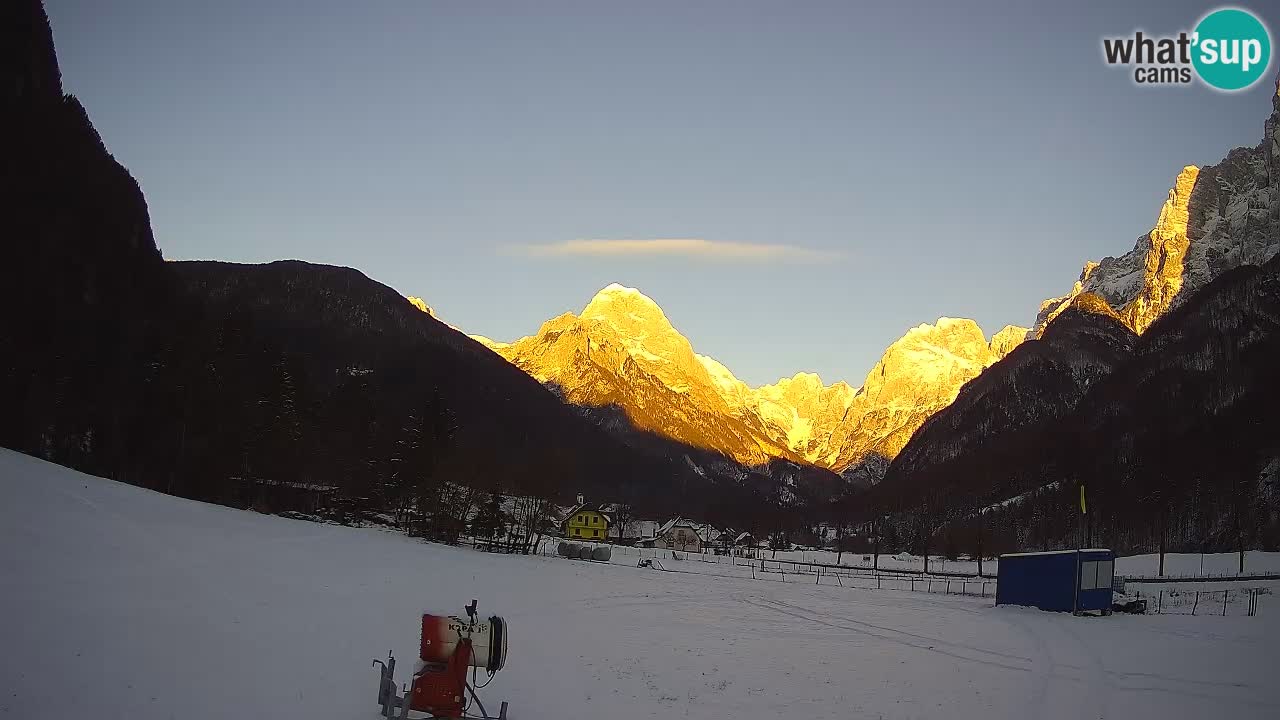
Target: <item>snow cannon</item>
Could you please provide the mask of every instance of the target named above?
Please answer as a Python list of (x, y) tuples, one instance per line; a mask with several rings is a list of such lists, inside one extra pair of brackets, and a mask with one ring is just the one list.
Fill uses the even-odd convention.
[[(408, 688), (400, 688), (394, 680), (395, 658), (390, 652), (386, 661), (374, 660), (374, 666), (381, 666), (377, 701), (383, 717), (410, 720), (426, 717), (435, 718), (489, 720), (506, 720), (508, 703), (502, 701), (498, 716), (489, 715), (476, 693), (478, 670), (484, 670), (488, 678), (480, 687), (484, 687), (505, 664), (507, 648), (506, 622), (497, 615), (481, 621), (476, 614), (477, 601), (465, 607), (467, 618), (424, 614), (421, 618), (418, 662)], [(410, 715), (411, 711), (426, 715)]]
[(459, 647), (465, 639), (469, 641), (469, 666), (486, 670), (491, 675), (501, 670), (505, 663), (507, 647), (505, 621), (500, 616), (491, 616), (488, 620), (475, 622), (473, 627), (468, 627), (468, 621), (455, 616), (442, 616), (423, 614), (420, 641), (420, 664), (447, 663), (458, 655)]

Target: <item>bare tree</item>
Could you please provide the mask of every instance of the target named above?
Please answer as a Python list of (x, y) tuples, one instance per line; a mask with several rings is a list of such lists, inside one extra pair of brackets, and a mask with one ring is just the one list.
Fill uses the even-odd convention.
[(518, 550), (523, 554), (535, 553), (541, 542), (543, 530), (549, 517), (550, 503), (547, 499), (529, 495), (513, 497), (512, 518), (513, 522), (512, 543), (512, 551)]
[(614, 524), (617, 529), (617, 535), (619, 542), (623, 541), (626, 536), (627, 530), (635, 522), (635, 515), (634, 506), (629, 503), (616, 503), (613, 510)]

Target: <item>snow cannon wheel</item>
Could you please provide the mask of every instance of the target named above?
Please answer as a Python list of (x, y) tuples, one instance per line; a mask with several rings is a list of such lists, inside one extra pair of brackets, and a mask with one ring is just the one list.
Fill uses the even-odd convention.
[(566, 557), (570, 559), (577, 559), (580, 553), (581, 545), (577, 543), (568, 543), (567, 546)]
[(562, 557), (568, 557), (570, 544), (566, 542), (560, 542), (557, 549), (557, 554)]
[(578, 558), (584, 560), (590, 560), (592, 556), (592, 547), (585, 545), (581, 546), (578, 554)]
[(592, 552), (592, 559), (596, 561), (609, 561), (611, 556), (611, 549), (607, 546), (595, 548)]

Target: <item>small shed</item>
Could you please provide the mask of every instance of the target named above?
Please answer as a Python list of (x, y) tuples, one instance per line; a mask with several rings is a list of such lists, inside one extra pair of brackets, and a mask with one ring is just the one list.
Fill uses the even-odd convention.
[(1051, 611), (1074, 612), (1099, 611), (1109, 615), (1112, 602), (1112, 581), (1115, 553), (1108, 549), (1083, 549), (1043, 552), (1004, 554), (999, 559), (996, 604), (1029, 606)]

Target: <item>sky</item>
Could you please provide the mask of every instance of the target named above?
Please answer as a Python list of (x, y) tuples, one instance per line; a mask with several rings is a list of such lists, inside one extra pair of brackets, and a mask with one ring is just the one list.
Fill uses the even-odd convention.
[[(1202, 86), (1138, 87), (1127, 70), (1103, 64), (1101, 38), (1188, 30), (1216, 4), (1189, 2), (644, 2), (536, 2), (287, 0), (46, 0), (66, 90), (80, 97), (112, 153), (137, 177), (147, 198), (156, 238), (166, 258), (261, 262), (289, 258), (351, 266), (407, 295), (422, 296), (442, 319), (468, 332), (506, 341), (534, 333), (544, 320), (580, 308), (612, 281), (638, 288), (657, 301), (697, 351), (715, 357), (753, 386), (805, 371), (858, 386), (887, 346), (911, 327), (943, 316), (975, 318), (989, 335), (1008, 323), (1030, 325), (1041, 300), (1068, 292), (1086, 260), (1125, 253), (1151, 227), (1181, 167), (1216, 163), (1231, 148), (1260, 142), (1274, 87), (1268, 78), (1244, 93), (1222, 94)], [(1280, 18), (1267, 4), (1244, 4), (1276, 31)]]

